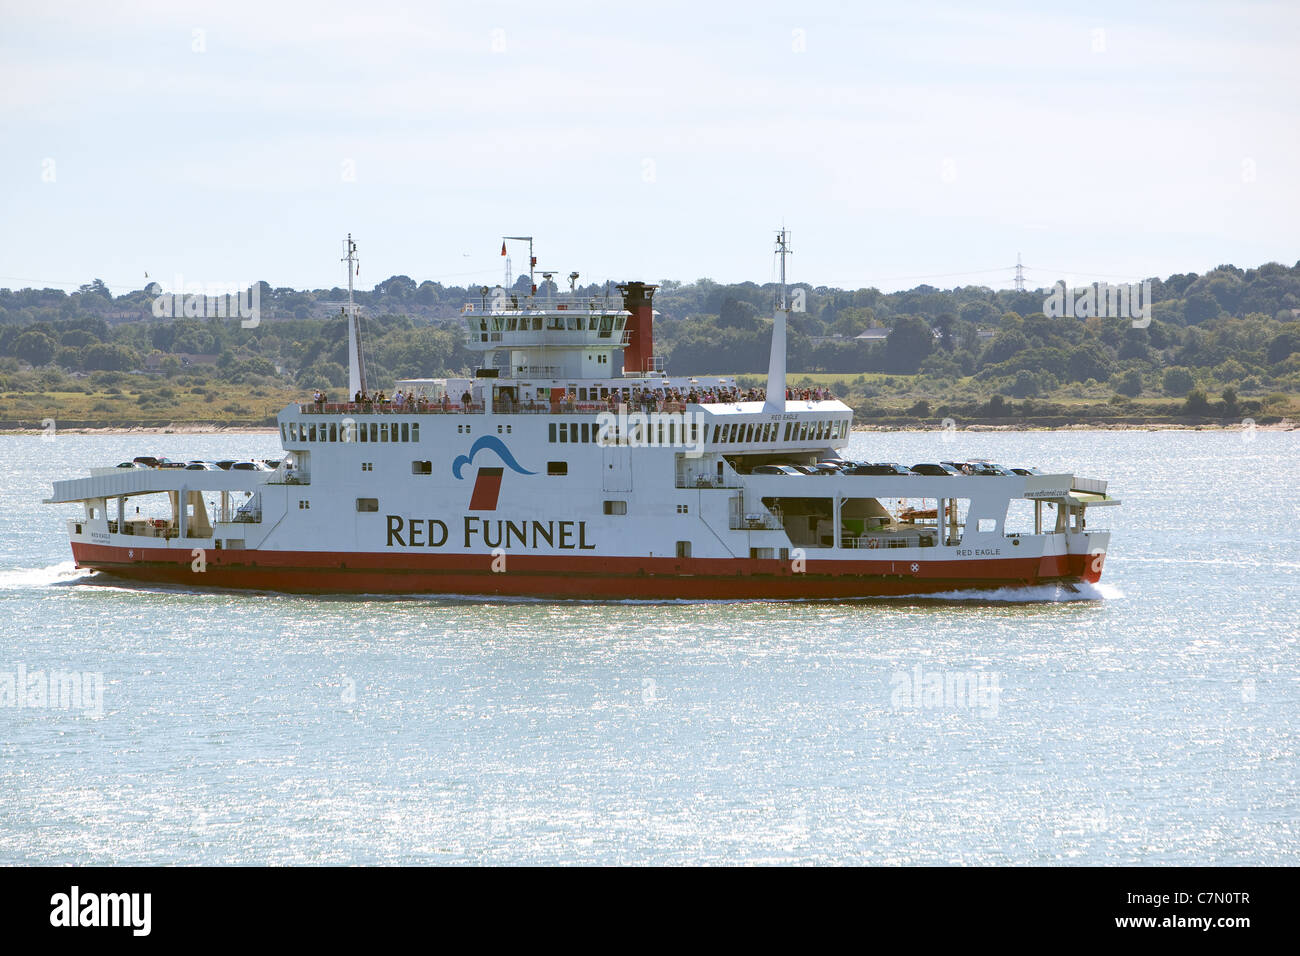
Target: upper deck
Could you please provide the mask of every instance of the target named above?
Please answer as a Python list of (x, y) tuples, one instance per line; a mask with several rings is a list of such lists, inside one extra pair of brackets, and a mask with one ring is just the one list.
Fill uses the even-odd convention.
[(618, 286), (618, 295), (572, 292), (562, 295), (550, 281), (532, 295), (513, 294), (500, 287), (492, 291), (484, 287), (479, 298), (462, 307), (466, 348), (481, 355), (482, 369), (495, 377), (600, 378), (615, 375), (624, 377), (659, 376), (663, 370), (663, 359), (653, 354), (653, 287), (637, 281)]
[(623, 349), (630, 344), (631, 333), (628, 326), (632, 314), (624, 308), (622, 297), (569, 294), (527, 297), (520, 301), (518, 296), (505, 296), (499, 292), (463, 306), (466, 346), (471, 350), (483, 352), (499, 348), (528, 349)]

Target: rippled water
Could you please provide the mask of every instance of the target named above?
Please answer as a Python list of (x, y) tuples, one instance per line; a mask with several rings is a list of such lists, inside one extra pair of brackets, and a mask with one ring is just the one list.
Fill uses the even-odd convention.
[[(431, 598), (353, 599), (192, 592), (109, 585), (73, 570), (61, 520), (73, 511), (39, 504), (51, 480), (146, 452), (179, 458), (278, 454), (273, 436), (0, 437), (6, 478), (0, 491), (0, 671), (102, 673), (102, 716), (95, 717), (89, 677), (78, 709), (0, 706), (0, 863), (689, 863), (708, 862), (1293, 864), (1300, 861), (1297, 827), (1297, 632), (1300, 628), (1300, 437), (1293, 433), (1080, 433), (959, 433), (946, 445), (934, 434), (857, 434), (856, 456), (910, 462), (970, 455), (1106, 477), (1125, 506), (1089, 518), (1114, 530), (1103, 584), (1080, 595), (999, 592), (960, 602), (568, 603)], [(939, 695), (907, 699), (937, 679)]]

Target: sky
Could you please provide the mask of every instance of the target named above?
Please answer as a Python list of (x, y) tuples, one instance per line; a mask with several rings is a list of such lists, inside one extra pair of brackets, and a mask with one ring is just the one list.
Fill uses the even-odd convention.
[[(359, 244), (363, 289), (395, 274), (459, 285), (502, 281), (501, 236), (534, 235), (540, 267), (590, 280), (771, 281), (775, 230), (791, 230), (790, 280), (845, 288), (980, 285), (1010, 288), (1019, 254), (1031, 289), (1061, 279), (1076, 284), (1300, 260), (1300, 3), (788, 3), (397, 3), (0, 3), (0, 286), (69, 288), (101, 277), (117, 294), (157, 282), (330, 288), (345, 283), (342, 242), (349, 231)], [(511, 244), (515, 274), (527, 267), (524, 244)]]

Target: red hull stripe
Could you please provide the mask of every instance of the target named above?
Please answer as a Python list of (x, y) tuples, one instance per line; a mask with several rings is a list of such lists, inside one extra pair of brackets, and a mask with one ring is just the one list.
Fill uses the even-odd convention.
[(309, 593), (354, 593), (503, 595), (549, 597), (692, 599), (868, 597), (1027, 586), (1043, 583), (1095, 581), (1101, 577), (1101, 556), (1075, 555), (1047, 558), (910, 561), (906, 560), (808, 561), (805, 571), (796, 574), (788, 561), (756, 559), (694, 559), (506, 554), (504, 568), (495, 571), (491, 554), (422, 555), (418, 554), (219, 550), (205, 551), (205, 571), (194, 571), (190, 551), (164, 548), (128, 548), (78, 543), (72, 545), (76, 564), (144, 582)]

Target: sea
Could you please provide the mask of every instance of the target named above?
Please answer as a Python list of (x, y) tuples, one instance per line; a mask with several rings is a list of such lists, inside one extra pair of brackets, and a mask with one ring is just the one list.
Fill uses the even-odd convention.
[(1113, 532), (1101, 585), (864, 601), (637, 602), (296, 596), (135, 586), (73, 568), (64, 524), (78, 509), (42, 504), (53, 481), (146, 453), (177, 459), (280, 456), (275, 435), (0, 436), (0, 864), (442, 864), (1295, 865), (1300, 859), (1296, 746), (1300, 717), (1300, 433), (1245, 429), (1228, 431), (864, 432), (852, 435), (852, 457), (909, 463), (975, 457), (1107, 479), (1122, 507), (1089, 510), (1089, 525)]

